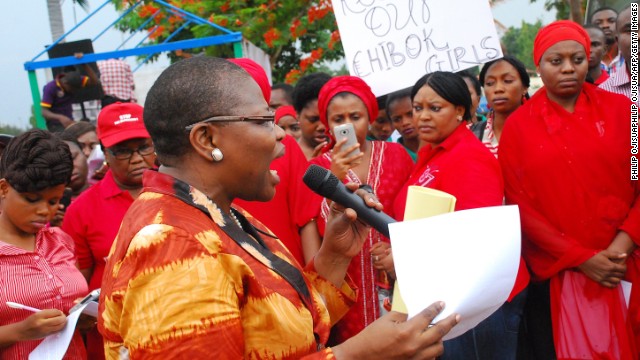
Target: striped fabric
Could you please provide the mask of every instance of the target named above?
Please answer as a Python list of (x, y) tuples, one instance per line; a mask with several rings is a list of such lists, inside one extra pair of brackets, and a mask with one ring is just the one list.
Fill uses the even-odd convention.
[(624, 95), (631, 100), (631, 80), (628, 72), (626, 68), (624, 68), (612, 74), (610, 78), (606, 81), (598, 86), (598, 87), (607, 91), (619, 94)]
[[(75, 265), (75, 257), (73, 251), (73, 240), (58, 228), (46, 228), (37, 233), (35, 251), (31, 252), (0, 241), (0, 326), (6, 325), (22, 321), (33, 313), (24, 310), (10, 308), (6, 305), (6, 301), (12, 301), (40, 309), (59, 309), (66, 313), (73, 305), (74, 300), (86, 295), (88, 291), (86, 281)], [(0, 359), (27, 359), (29, 354), (42, 340), (36, 340), (19, 342), (6, 348), (0, 348)], [(64, 359), (86, 359), (85, 349), (80, 336), (76, 333)]]
[(493, 130), (493, 111), (487, 117), (486, 126), (483, 135), (482, 142), (490, 151), (497, 159), (498, 156), (498, 148), (499, 144), (497, 139)]
[[(306, 301), (280, 274), (286, 275), (276, 263), (263, 255), (264, 249), (256, 250), (261, 245), (239, 242), (229, 236), (227, 229), (238, 226), (202, 193), (167, 175), (148, 170), (143, 177), (145, 190), (132, 205), (124, 220), (107, 262), (100, 301), (99, 331), (104, 335), (106, 359), (120, 359), (128, 355), (132, 359), (298, 359), (308, 355), (322, 359), (334, 358), (331, 349), (319, 351), (328, 338), (330, 326), (342, 316), (353, 302), (357, 294), (345, 283), (339, 290), (316, 274), (311, 263), (304, 272), (304, 281), (312, 296)], [(286, 265), (295, 272), (302, 272), (294, 258), (277, 239), (263, 235), (264, 247), (292, 266)], [(255, 227), (269, 233), (259, 222)], [(252, 224), (258, 222), (245, 214)]]

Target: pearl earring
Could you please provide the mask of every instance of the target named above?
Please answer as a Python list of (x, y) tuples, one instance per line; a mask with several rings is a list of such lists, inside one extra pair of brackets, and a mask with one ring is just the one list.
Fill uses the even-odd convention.
[(212, 157), (215, 162), (220, 162), (224, 157), (222, 151), (218, 148), (214, 148), (211, 152)]
[(458, 115), (457, 117), (457, 121), (461, 122), (463, 120), (462, 116)]

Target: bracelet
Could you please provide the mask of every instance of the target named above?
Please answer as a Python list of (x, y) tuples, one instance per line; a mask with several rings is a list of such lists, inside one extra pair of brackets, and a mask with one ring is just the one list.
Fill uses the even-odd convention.
[(358, 189), (362, 189), (369, 193), (373, 194), (374, 192), (373, 188), (369, 185), (367, 184), (363, 184), (359, 186)]

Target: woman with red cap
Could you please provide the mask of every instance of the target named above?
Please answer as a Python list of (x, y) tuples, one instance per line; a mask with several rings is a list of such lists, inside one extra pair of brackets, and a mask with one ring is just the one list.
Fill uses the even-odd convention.
[[(341, 180), (370, 186), (384, 206), (386, 212), (393, 216), (392, 203), (413, 168), (413, 161), (401, 145), (387, 142), (366, 140), (369, 125), (378, 117), (378, 106), (377, 101), (369, 86), (359, 78), (351, 76), (339, 76), (333, 78), (322, 87), (318, 99), (318, 105), (320, 120), (327, 130), (333, 149), (310, 161), (329, 169)], [(353, 258), (349, 267), (348, 273), (360, 289), (357, 302), (332, 330), (332, 340), (337, 344), (355, 335), (382, 315), (378, 297), (384, 298), (389, 288), (389, 281), (383, 268), (374, 264), (374, 251), (383, 251), (389, 248), (389, 239), (372, 229), (359, 255)], [(344, 139), (336, 143), (333, 130), (337, 125), (353, 123), (358, 144), (346, 147)], [(322, 218), (326, 219), (329, 209), (327, 202), (322, 202), (321, 210)], [(321, 233), (324, 233), (324, 222), (319, 218), (318, 225)], [(349, 155), (356, 147), (360, 150), (359, 155)]]
[(519, 205), (523, 235), (523, 254), (535, 281), (530, 288), (526, 318), (532, 355), (536, 358), (580, 359), (585, 358), (610, 359), (638, 359), (638, 354), (630, 322), (636, 325), (637, 284), (633, 285), (628, 315), (620, 280), (635, 280), (637, 256), (636, 245), (640, 240), (640, 188), (636, 180), (631, 182), (629, 161), (632, 157), (626, 140), (630, 133), (630, 101), (623, 96), (603, 91), (586, 82), (590, 49), (589, 36), (581, 26), (569, 21), (557, 21), (540, 30), (534, 42), (534, 61), (545, 85), (525, 104), (513, 113), (504, 128), (499, 149), (499, 159), (503, 170), (507, 203)]

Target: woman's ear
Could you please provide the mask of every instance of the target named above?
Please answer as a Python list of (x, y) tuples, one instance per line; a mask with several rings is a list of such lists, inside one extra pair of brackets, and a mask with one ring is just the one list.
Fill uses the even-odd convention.
[(208, 161), (213, 161), (212, 156), (212, 150), (218, 146), (215, 145), (219, 142), (221, 135), (219, 126), (203, 123), (202, 123), (200, 124), (196, 124), (189, 134), (190, 143), (195, 153)]
[(2, 196), (4, 198), (7, 194), (9, 190), (10, 185), (9, 184), (6, 180), (5, 178), (1, 178), (0, 181), (0, 196)]
[(455, 110), (456, 112), (456, 118), (462, 117), (463, 120), (465, 120), (464, 118), (465, 112), (465, 108), (466, 107), (458, 105), (460, 106), (456, 106)]

